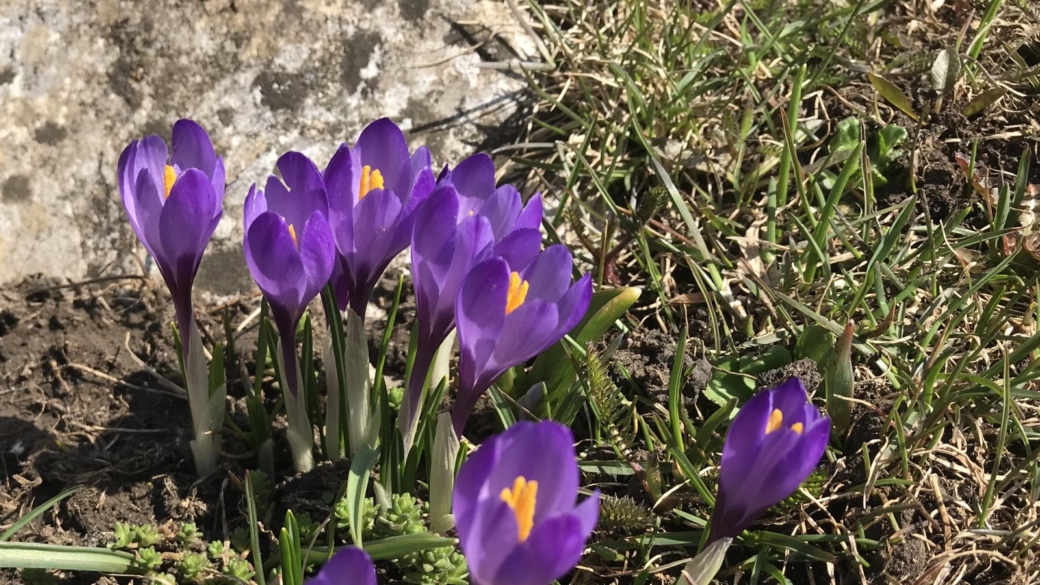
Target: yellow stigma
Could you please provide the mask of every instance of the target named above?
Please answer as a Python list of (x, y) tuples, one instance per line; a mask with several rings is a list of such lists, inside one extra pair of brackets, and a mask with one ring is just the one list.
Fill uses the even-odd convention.
[(164, 198), (168, 198), (170, 194), (176, 179), (176, 173), (174, 168), (170, 165), (166, 165), (164, 171)]
[(299, 249), (299, 245), (296, 233), (293, 225), (290, 223), (288, 226), (289, 233), (295, 246)]
[(384, 188), (384, 181), (379, 169), (373, 169), (368, 165), (364, 165), (362, 171), (359, 193), (359, 200), (368, 194), (371, 190)]
[(780, 429), (783, 422), (783, 413), (778, 409), (774, 409), (769, 418), (766, 428), (766, 435)]
[(518, 529), (518, 540), (522, 542), (526, 541), (533, 527), (533, 517), (535, 511), (538, 481), (528, 481), (522, 476), (518, 476), (515, 480), (512, 489), (504, 488), (501, 493), (500, 497), (513, 511), (516, 518)]
[(511, 272), (509, 287), (507, 295), (507, 302), (505, 314), (509, 314), (518, 308), (524, 303), (529, 287), (529, 283), (521, 278), (518, 272)]
[(791, 430), (792, 430), (798, 434), (802, 434), (804, 428), (803, 423), (798, 422), (800, 423), (796, 423), (791, 426)]

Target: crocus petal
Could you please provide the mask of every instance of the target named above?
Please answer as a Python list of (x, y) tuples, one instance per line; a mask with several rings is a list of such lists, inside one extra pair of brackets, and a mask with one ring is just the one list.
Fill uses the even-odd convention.
[(172, 132), (172, 153), (169, 159), (172, 165), (182, 170), (191, 169), (199, 169), (206, 175), (207, 179), (213, 179), (216, 162), (216, 155), (211, 141), (204, 129), (194, 121), (186, 119), (181, 119), (174, 124)]
[(305, 274), (303, 262), (288, 230), (288, 226), (283, 218), (273, 212), (265, 212), (256, 217), (246, 235), (249, 253), (246, 258), (251, 274), (272, 305), (277, 305), (285, 308), (291, 313), (300, 307), (305, 283)]
[(333, 155), (323, 173), (323, 177), (330, 207), (330, 214), (329, 219), (335, 230), (337, 224), (343, 222), (350, 224), (353, 210), (358, 198), (358, 183), (361, 171), (360, 160), (347, 144), (342, 144)]
[(457, 475), (453, 495), (453, 505), (452, 509), (456, 520), (456, 527), (460, 537), (464, 535), (468, 536), (474, 534), (473, 525), (479, 497), (485, 490), (485, 483), (497, 464), (502, 435), (496, 435), (487, 440), (472, 454), (468, 457)]
[(488, 219), (496, 236), (496, 240), (501, 240), (510, 232), (516, 219), (521, 211), (522, 204), (519, 192), (511, 185), (504, 185), (493, 191), (480, 208), (479, 213)]
[(458, 191), (461, 202), (460, 208), (462, 216), (466, 216), (471, 212), (475, 213), (479, 212), (484, 202), (495, 189), (495, 167), (491, 157), (483, 153), (477, 153), (466, 158), (450, 171), (446, 179)]
[(575, 328), (585, 316), (591, 301), (592, 292), (591, 275), (586, 273), (582, 278), (575, 282), (557, 303), (560, 317), (557, 334), (561, 338)]
[(543, 207), (540, 193), (536, 193), (529, 201), (515, 221), (513, 225), (513, 230), (533, 229), (536, 230), (540, 229), (543, 215)]
[[(735, 433), (724, 442), (722, 460), (725, 461), (740, 454), (749, 452), (753, 449), (757, 449), (760, 444), (772, 410), (772, 397), (769, 391), (760, 391), (755, 393), (739, 411), (731, 424), (731, 428), (745, 429), (744, 432)], [(759, 428), (758, 432), (751, 431)]]
[(191, 258), (190, 273), (178, 275), (178, 282), (190, 285), (199, 261), (216, 225), (212, 212), (216, 196), (208, 177), (201, 170), (189, 169), (178, 177), (162, 210), (159, 225), (159, 233), (163, 251), (170, 263), (179, 263), (180, 258)]
[(301, 262), (305, 273), (306, 287), (301, 302), (305, 305), (318, 295), (321, 290), (330, 279), (336, 259), (336, 251), (332, 233), (325, 216), (319, 211), (314, 211), (304, 225), (299, 237)]
[(324, 190), (324, 182), (321, 171), (317, 167), (309, 158), (298, 152), (289, 151), (283, 154), (278, 160), (276, 164), (286, 186), (295, 191), (306, 192)]
[(557, 335), (560, 315), (556, 304), (539, 299), (533, 299), (525, 302), (506, 317), (498, 334), (494, 353), (493, 364), (488, 364), (485, 368), (494, 372), (489, 374), (492, 378), (496, 378), (507, 369), (528, 360), (557, 342), (562, 335)]
[(541, 245), (541, 232), (535, 229), (521, 229), (512, 232), (496, 244), (494, 248), (494, 255), (506, 261), (513, 270), (523, 271), (538, 256)]
[(401, 186), (397, 184), (402, 177), (404, 168), (410, 159), (408, 145), (403, 133), (397, 125), (388, 118), (382, 118), (367, 125), (362, 131), (355, 145), (362, 166), (368, 166), (374, 170), (379, 170), (383, 177), (384, 183), (388, 189), (399, 190), (404, 190), (412, 185)]
[[(830, 424), (818, 424), (804, 431), (798, 438), (798, 446), (790, 450), (781, 460), (777, 461), (764, 480), (762, 500), (769, 503), (766, 508), (771, 507), (780, 502), (796, 491), (803, 482), (812, 472), (820, 460), (826, 448), (830, 430)], [(784, 429), (783, 433), (796, 434), (793, 430)]]
[[(124, 206), (131, 224), (139, 238), (152, 254), (152, 243), (147, 240), (153, 235), (157, 236), (157, 216), (164, 202), (164, 191), (159, 190), (163, 183), (163, 170), (167, 154), (167, 148), (165, 142), (157, 136), (149, 136), (139, 141), (135, 141), (128, 145), (121, 156), (117, 170), (119, 188)], [(139, 183), (151, 187), (146, 189), (140, 188)]]
[(529, 284), (528, 299), (542, 299), (550, 302), (554, 302), (561, 298), (570, 287), (571, 283), (572, 258), (570, 253), (565, 246), (558, 244), (546, 248), (524, 272), (523, 277)]
[(479, 585), (543, 585), (550, 583), (563, 576), (579, 562), (585, 546), (587, 535), (582, 534), (582, 522), (575, 513), (557, 515), (536, 525), (527, 541), (521, 545), (515, 547), (498, 568), (493, 581), (480, 583)]
[(362, 549), (352, 546), (344, 549), (337, 553), (324, 565), (316, 576), (306, 582), (306, 585), (376, 585), (376, 574), (372, 560)]
[(360, 201), (355, 208), (353, 233), (354, 245), (353, 253), (345, 254), (348, 271), (353, 272), (353, 288), (351, 292), (351, 304), (359, 315), (368, 302), (371, 291), (387, 265), (402, 249), (393, 249), (395, 223), (400, 216), (401, 204), (398, 198), (391, 192), (383, 190), (373, 190)]
[(402, 175), (397, 184), (392, 188), (404, 202), (404, 209), (409, 213), (418, 209), (419, 205), (426, 199), (436, 186), (436, 182), (431, 169), (431, 155), (429, 149), (425, 146), (419, 146), (409, 160), (408, 164), (402, 171)]
[(226, 176), (223, 158), (218, 156), (216, 162), (212, 176), (211, 181), (214, 187), (218, 208), (214, 210), (214, 214), (222, 210), (225, 193), (225, 178)]
[(131, 204), (134, 208), (134, 216), (136, 220), (136, 225), (132, 222), (139, 239), (153, 257), (162, 256), (162, 246), (159, 234), (159, 224), (164, 204), (163, 193), (159, 192), (162, 187), (154, 182), (153, 177), (149, 172), (142, 172), (138, 176), (129, 198), (123, 200), (129, 210)]
[(263, 190), (258, 189), (254, 183), (250, 188), (245, 199), (243, 206), (243, 224), (244, 230), (248, 231), (255, 218), (268, 210), (267, 201)]
[(578, 517), (581, 523), (581, 529), (585, 539), (592, 533), (598, 523), (600, 504), (600, 491), (597, 489), (587, 498), (575, 507), (575, 513)]

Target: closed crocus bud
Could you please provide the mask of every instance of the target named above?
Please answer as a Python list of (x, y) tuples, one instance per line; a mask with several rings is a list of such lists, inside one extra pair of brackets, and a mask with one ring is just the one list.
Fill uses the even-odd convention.
[(330, 160), (323, 174), (329, 199), (329, 218), (341, 259), (333, 284), (341, 310), (348, 305), (363, 319), (372, 290), (391, 260), (409, 245), (417, 209), (434, 188), (435, 180), (430, 167), (430, 153), (426, 147), (420, 147), (412, 154), (403, 133), (397, 125), (386, 117), (367, 125), (352, 148), (344, 143)]
[(461, 435), (466, 422), (477, 400), (507, 369), (522, 363), (544, 351), (558, 341), (580, 322), (588, 308), (592, 292), (591, 280), (587, 274), (575, 283), (571, 282), (572, 256), (563, 245), (555, 245), (548, 248), (525, 267), (516, 269), (503, 258), (493, 258), (476, 265), (464, 279), (456, 300), (456, 316), (460, 353), (458, 398), (452, 412), (456, 430)]
[(453, 507), (460, 546), (467, 559), (473, 585), (547, 585), (567, 573), (579, 562), (587, 541), (598, 520), (599, 492), (577, 504), (579, 474), (571, 431), (559, 423), (547, 421), (541, 423), (519, 422), (504, 432), (485, 441), (463, 465), (458, 476), (453, 497)]
[(351, 546), (344, 549), (334, 555), (320, 570), (317, 575), (307, 581), (305, 585), (376, 585), (377, 581), (374, 565), (369, 555), (359, 548)]
[(814, 469), (824, 453), (829, 438), (830, 420), (808, 401), (806, 391), (800, 380), (793, 377), (775, 388), (757, 393), (741, 408), (727, 432), (720, 465), (718, 494), (712, 515), (709, 541), (736, 537), (768, 509), (793, 494)]

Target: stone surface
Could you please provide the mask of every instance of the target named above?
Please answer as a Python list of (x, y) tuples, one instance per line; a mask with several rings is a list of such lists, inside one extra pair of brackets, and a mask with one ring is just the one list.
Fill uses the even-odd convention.
[(253, 290), (241, 253), (241, 205), (250, 183), (265, 181), (280, 152), (299, 149), (323, 166), (340, 141), (353, 140), (366, 122), (387, 115), (405, 127), (413, 144), (428, 144), (439, 166), (496, 142), (486, 129), (499, 129), (517, 109), (515, 103), (526, 84), (520, 76), (477, 66), (480, 61), (533, 56), (533, 46), (505, 4), (488, 0), (350, 0), (334, 3), (317, 0), (254, 1), (250, 0), (130, 1), (0, 0), (0, 286), (36, 272), (74, 280), (153, 269), (125, 220), (114, 177), (118, 154), (131, 139), (153, 133), (168, 138), (173, 121), (190, 116), (206, 128), (227, 165), (228, 185), (225, 214), (201, 266), (197, 287), (219, 297)]

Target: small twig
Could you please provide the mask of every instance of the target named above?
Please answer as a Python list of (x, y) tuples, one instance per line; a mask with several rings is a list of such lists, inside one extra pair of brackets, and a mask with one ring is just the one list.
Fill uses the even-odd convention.
[(159, 383), (175, 393), (182, 393), (183, 397), (187, 398), (187, 394), (185, 390), (176, 384), (160, 374), (153, 368), (147, 364), (142, 360), (130, 349), (129, 345), (130, 333), (127, 332), (125, 338), (124, 345), (132, 359), (143, 369), (153, 376)]
[(179, 393), (168, 390), (154, 389), (136, 385), (114, 377), (82, 364), (74, 363), (69, 363), (67, 366), (90, 374), (110, 382), (122, 385), (130, 389), (159, 394), (181, 399), (187, 399), (186, 393), (178, 387)]
[(114, 427), (103, 427), (81, 423), (73, 420), (68, 420), (68, 424), (85, 430), (97, 432), (108, 432), (134, 434), (147, 434), (168, 433), (170, 429), (138, 429)]

